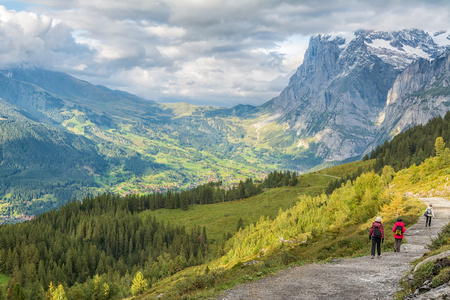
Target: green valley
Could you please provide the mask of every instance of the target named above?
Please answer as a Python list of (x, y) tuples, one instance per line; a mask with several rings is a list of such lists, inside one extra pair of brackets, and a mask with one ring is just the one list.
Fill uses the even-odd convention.
[[(231, 185), (250, 177), (260, 181), (270, 172), (276, 170), (289, 170), (303, 172), (319, 163), (312, 148), (308, 153), (298, 152), (294, 136), (285, 136), (285, 126), (274, 122), (270, 116), (261, 114), (256, 106), (241, 105), (231, 108), (204, 107), (185, 104), (160, 104), (125, 93), (90, 84), (64, 74), (36, 69), (14, 71), (14, 77), (1, 77), (0, 104), (2, 115), (0, 121), (0, 139), (7, 141), (12, 138), (21, 145), (28, 145), (33, 150), (37, 143), (49, 143), (45, 148), (46, 156), (54, 158), (52, 162), (44, 162), (56, 171), (40, 178), (36, 177), (44, 161), (24, 151), (17, 151), (12, 143), (2, 143), (0, 150), (5, 158), (0, 164), (0, 175), (3, 179), (0, 194), (0, 215), (6, 217), (39, 214), (53, 207), (58, 207), (74, 197), (81, 198), (88, 193), (94, 195), (109, 192), (125, 195), (135, 193), (149, 193), (188, 189), (212, 181), (221, 181), (226, 185)], [(26, 170), (16, 168), (14, 172), (24, 180), (12, 182), (7, 157), (8, 153), (14, 153), (16, 163), (26, 166)], [(67, 182), (63, 179), (67, 174), (67, 163), (72, 164), (70, 176), (75, 182)], [(55, 142), (69, 140), (74, 144), (66, 143), (71, 149), (64, 150)], [(70, 159), (66, 162), (61, 159), (60, 150), (66, 152)], [(83, 178), (83, 184), (78, 186), (76, 178)], [(53, 185), (62, 180), (59, 186)], [(20, 127), (23, 133), (17, 133)], [(63, 195), (61, 185), (65, 187)]]

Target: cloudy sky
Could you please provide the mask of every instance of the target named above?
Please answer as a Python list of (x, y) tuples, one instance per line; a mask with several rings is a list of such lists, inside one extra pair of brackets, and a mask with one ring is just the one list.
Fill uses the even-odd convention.
[(405, 28), (416, 28), (434, 31), (450, 28), (450, 0), (286, 0), (44, 0), (28, 0), (24, 1), (2, 0), (0, 4), (0, 68), (10, 68), (18, 65), (39, 67), (66, 72), (76, 77), (117, 89), (121, 89), (158, 102), (187, 102), (201, 105), (232, 106), (240, 103), (259, 105), (278, 95), (287, 84), (290, 77), (301, 63), (310, 37), (315, 34), (351, 32), (358, 29), (397, 30)]

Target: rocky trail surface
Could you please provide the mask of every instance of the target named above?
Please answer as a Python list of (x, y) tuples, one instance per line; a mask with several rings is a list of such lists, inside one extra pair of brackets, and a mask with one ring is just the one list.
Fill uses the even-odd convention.
[[(442, 198), (423, 198), (424, 203), (432, 203), (436, 217), (432, 219), (431, 227), (425, 227), (425, 217), (421, 216), (416, 224), (407, 229), (405, 235), (406, 241), (402, 244), (400, 253), (389, 252), (383, 253), (381, 258), (372, 259), (368, 256), (354, 258), (340, 259), (331, 263), (321, 264), (312, 264), (291, 268), (280, 272), (275, 276), (266, 278), (254, 283), (245, 284), (227, 292), (217, 298), (222, 300), (251, 299), (305, 299), (309, 300), (322, 299), (340, 299), (344, 300), (355, 299), (393, 299), (395, 292), (400, 289), (399, 281), (411, 268), (410, 262), (422, 256), (427, 250), (426, 246), (450, 220), (450, 201)], [(391, 234), (392, 228), (385, 228), (385, 233)]]

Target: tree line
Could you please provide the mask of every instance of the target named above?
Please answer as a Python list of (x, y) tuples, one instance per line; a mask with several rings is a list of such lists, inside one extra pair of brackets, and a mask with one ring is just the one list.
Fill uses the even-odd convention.
[(293, 171), (294, 172), (288, 171), (274, 171), (269, 173), (262, 183), (262, 187), (267, 188), (272, 188), (286, 186), (296, 186), (298, 183), (298, 176), (297, 172)]
[(357, 171), (356, 171), (352, 174), (350, 174), (340, 179), (334, 180), (330, 182), (325, 190), (325, 194), (327, 195), (331, 195), (333, 191), (339, 188), (348, 181), (352, 181), (351, 182), (355, 180), (362, 174), (363, 174), (363, 170), (362, 167), (358, 167)]
[(249, 178), (244, 181), (240, 181), (238, 185), (227, 188), (221, 188), (222, 183), (221, 181), (204, 184), (189, 190), (175, 191), (169, 189), (165, 193), (159, 192), (155, 192), (151, 194), (143, 195), (139, 195), (133, 194), (125, 196), (124, 199), (129, 207), (130, 211), (155, 210), (164, 208), (169, 209), (178, 209), (187, 210), (190, 205), (207, 204), (232, 201), (247, 198), (258, 194), (262, 192), (262, 187), (254, 183), (252, 179)]
[(450, 112), (447, 112), (444, 117), (439, 116), (432, 119), (425, 125), (416, 125), (395, 136), (390, 142), (386, 141), (381, 145), (377, 146), (370, 154), (365, 156), (364, 159), (376, 159), (374, 166), (375, 172), (380, 172), (384, 166), (389, 165), (393, 167), (395, 171), (412, 166), (413, 164), (418, 165), (428, 158), (436, 155), (435, 148), (435, 142), (436, 138), (441, 137), (446, 141), (450, 141)]

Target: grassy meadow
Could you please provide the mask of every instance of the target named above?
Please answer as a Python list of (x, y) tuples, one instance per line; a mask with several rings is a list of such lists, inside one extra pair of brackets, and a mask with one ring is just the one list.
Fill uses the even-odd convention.
[(283, 187), (269, 190), (262, 194), (250, 198), (228, 202), (219, 203), (204, 205), (198, 205), (190, 206), (188, 211), (164, 209), (153, 211), (144, 212), (143, 214), (149, 214), (156, 217), (159, 220), (163, 220), (175, 225), (184, 226), (188, 229), (198, 226), (202, 227), (205, 226), (207, 230), (209, 243), (214, 243), (222, 239), (224, 235), (236, 233), (237, 225), (241, 217), (245, 226), (257, 222), (260, 216), (267, 216), (273, 219), (278, 215), (280, 209), (285, 210), (291, 207), (298, 199), (298, 195), (302, 189), (295, 187)]
[[(319, 172), (311, 173), (299, 176), (299, 183), (294, 187), (285, 187), (268, 189), (262, 194), (245, 199), (229, 202), (218, 203), (206, 205), (198, 205), (190, 206), (187, 211), (166, 209), (161, 209), (154, 211), (143, 212), (142, 215), (149, 214), (155, 217), (159, 220), (164, 220), (174, 225), (183, 226), (188, 229), (198, 226), (202, 227), (205, 226), (207, 230), (210, 243), (214, 243), (223, 239), (223, 236), (229, 233), (234, 234), (236, 231), (239, 219), (242, 218), (245, 226), (256, 223), (262, 216), (273, 219), (279, 214), (280, 210), (285, 210), (293, 206), (298, 200), (300, 195), (316, 196), (321, 194), (332, 180), (336, 180), (336, 178), (326, 175), (324, 170), (324, 175)], [(329, 172), (335, 176), (339, 175), (345, 177), (347, 172), (352, 172), (357, 169), (361, 163), (357, 162)], [(364, 165), (371, 164), (365, 162)]]

